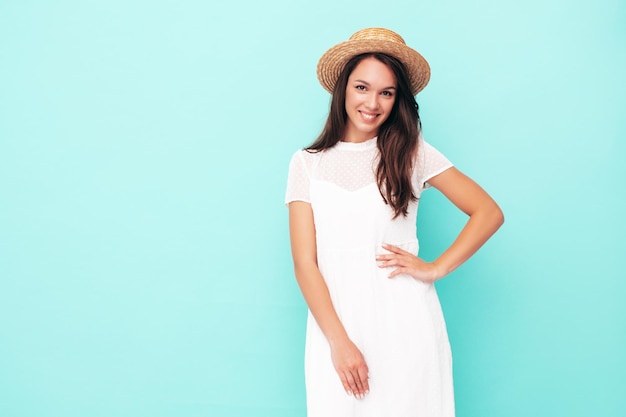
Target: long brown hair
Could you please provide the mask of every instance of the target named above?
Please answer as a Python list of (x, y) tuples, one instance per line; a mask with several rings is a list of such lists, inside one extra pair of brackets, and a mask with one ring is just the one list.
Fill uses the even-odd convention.
[(393, 72), (397, 81), (396, 97), (392, 110), (388, 118), (381, 126), (378, 133), (377, 145), (380, 155), (376, 171), (377, 184), (383, 200), (393, 208), (395, 214), (394, 218), (400, 215), (407, 216), (409, 203), (417, 200), (411, 185), (411, 174), (413, 166), (413, 161), (417, 153), (418, 137), (421, 127), (417, 103), (411, 92), (409, 82), (404, 65), (397, 59), (388, 55), (380, 53), (366, 53), (354, 57), (346, 64), (337, 81), (333, 92), (329, 114), (325, 125), (319, 137), (306, 150), (310, 152), (318, 152), (332, 147), (342, 139), (345, 133), (347, 118), (345, 107), (346, 89), (349, 77), (358, 64), (365, 58), (372, 57), (388, 66)]

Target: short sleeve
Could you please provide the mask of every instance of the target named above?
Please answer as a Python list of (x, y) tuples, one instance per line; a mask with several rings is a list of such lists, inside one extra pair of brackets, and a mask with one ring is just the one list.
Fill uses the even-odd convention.
[(287, 182), (287, 186), (285, 200), (286, 205), (293, 201), (301, 201), (310, 203), (310, 198), (309, 194), (310, 186), (310, 170), (303, 154), (307, 151), (300, 150), (293, 155), (290, 162)]
[(453, 165), (444, 155), (431, 145), (422, 139), (421, 134), (420, 137), (418, 150), (417, 175), (417, 186), (420, 192), (425, 189), (431, 186), (426, 182), (435, 176), (452, 167)]

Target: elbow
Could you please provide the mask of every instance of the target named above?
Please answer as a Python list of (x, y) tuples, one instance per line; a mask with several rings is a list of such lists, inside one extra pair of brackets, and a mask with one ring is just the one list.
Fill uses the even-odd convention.
[(477, 207), (476, 211), (470, 214), (470, 218), (475, 218), (482, 223), (487, 230), (492, 234), (500, 228), (504, 222), (504, 216), (503, 212), (496, 202), (490, 198), (483, 201), (481, 205)]
[(503, 225), (504, 221), (504, 216), (503, 212), (499, 206), (494, 201), (491, 208), (490, 209), (490, 214), (489, 216), (494, 224), (495, 228), (496, 231), (498, 229)]

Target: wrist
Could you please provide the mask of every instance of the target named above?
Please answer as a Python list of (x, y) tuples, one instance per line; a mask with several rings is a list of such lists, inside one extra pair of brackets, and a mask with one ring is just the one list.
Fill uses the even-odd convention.
[(331, 348), (333, 348), (339, 345), (346, 343), (349, 339), (348, 335), (344, 332), (337, 332), (337, 334), (329, 335), (326, 337), (329, 344)]
[(434, 280), (432, 281), (436, 281), (446, 276), (449, 272), (447, 267), (440, 262), (436, 260), (432, 262), (432, 264), (434, 268)]

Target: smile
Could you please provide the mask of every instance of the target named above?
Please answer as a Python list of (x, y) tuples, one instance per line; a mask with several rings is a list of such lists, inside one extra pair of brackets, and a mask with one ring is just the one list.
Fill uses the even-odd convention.
[(373, 121), (378, 115), (379, 114), (373, 113), (368, 113), (361, 111), (359, 111), (360, 114), (362, 118), (366, 121)]

